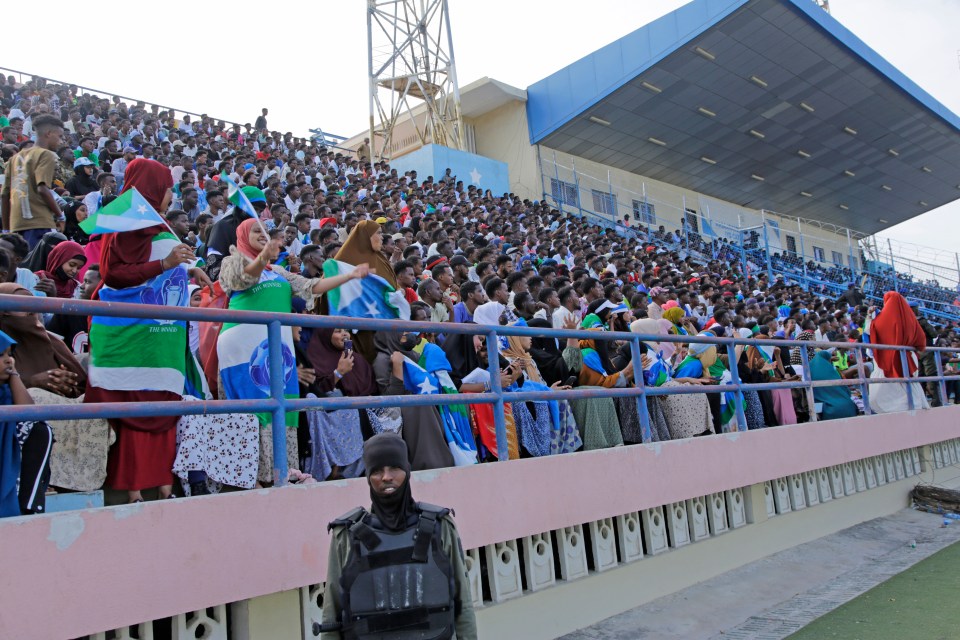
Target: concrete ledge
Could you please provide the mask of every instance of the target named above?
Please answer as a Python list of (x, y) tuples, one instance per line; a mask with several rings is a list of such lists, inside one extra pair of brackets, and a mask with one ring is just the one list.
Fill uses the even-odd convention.
[[(481, 637), (520, 637), (530, 640), (555, 638), (706, 580), (751, 562), (875, 518), (892, 514), (908, 505), (910, 491), (918, 482), (929, 481), (930, 473), (926, 473), (799, 511), (777, 516), (670, 552), (651, 557), (576, 581), (560, 583), (552, 588), (478, 610), (477, 615)], [(758, 485), (757, 492), (762, 494), (762, 486)]]

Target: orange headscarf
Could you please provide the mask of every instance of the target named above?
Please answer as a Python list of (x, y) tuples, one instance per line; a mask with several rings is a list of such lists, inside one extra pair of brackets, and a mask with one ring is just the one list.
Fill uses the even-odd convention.
[[(902, 295), (894, 291), (885, 293), (882, 310), (872, 322), (870, 327), (871, 343), (913, 347), (919, 351), (924, 351), (926, 347), (926, 337), (914, 313)], [(900, 353), (894, 350), (877, 349), (873, 351), (875, 360), (887, 378), (903, 378)], [(916, 370), (916, 365), (908, 354), (908, 375), (912, 375)]]
[[(246, 257), (252, 260), (256, 260), (260, 252), (254, 248), (250, 242), (249, 238), (251, 230), (254, 226), (259, 224), (258, 220), (252, 218), (248, 218), (241, 223), (237, 228), (236, 249)], [(270, 265), (266, 265), (265, 270), (272, 270)], [(267, 240), (270, 241), (269, 235)]]

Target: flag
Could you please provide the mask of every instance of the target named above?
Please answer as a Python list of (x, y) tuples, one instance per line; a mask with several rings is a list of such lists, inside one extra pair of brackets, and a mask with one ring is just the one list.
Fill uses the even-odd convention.
[(115, 200), (81, 222), (79, 227), (89, 235), (132, 231), (165, 224), (165, 220), (160, 215), (134, 187), (119, 196)]
[(643, 371), (644, 381), (644, 385), (654, 387), (660, 386), (669, 380), (669, 371), (662, 358), (662, 352), (653, 354), (652, 350), (647, 352), (651, 362), (649, 367), (645, 367)]
[[(181, 395), (187, 386), (187, 366), (188, 340), (186, 322), (177, 320), (118, 318), (93, 315), (91, 319), (90, 337), (92, 346), (88, 375), (92, 385), (107, 389), (125, 391), (167, 391)], [(104, 285), (99, 292), (100, 301), (185, 307), (189, 305), (188, 276), (186, 268), (181, 264), (148, 280), (141, 285), (117, 289)], [(166, 232), (155, 235), (151, 242), (150, 260), (161, 260), (179, 241), (171, 233)]]
[[(457, 390), (449, 375), (452, 368), (443, 350), (433, 343), (427, 343), (424, 348), (418, 364), (408, 359), (404, 359), (404, 387), (413, 394), (458, 394)], [(449, 405), (438, 407), (445, 436), (456, 466), (466, 466), (478, 463), (476, 444), (473, 436), (466, 405)]]
[(220, 180), (228, 186), (228, 192), (227, 196), (228, 200), (251, 217), (255, 218), (259, 217), (257, 213), (249, 199), (238, 184), (231, 179), (224, 171), (220, 175)]
[[(348, 316), (358, 318), (409, 319), (409, 304), (405, 298), (404, 292), (396, 290), (384, 278), (371, 273), (366, 278), (352, 279), (327, 293), (331, 315)], [(328, 278), (352, 272), (355, 266), (329, 258), (323, 264), (324, 277)]]

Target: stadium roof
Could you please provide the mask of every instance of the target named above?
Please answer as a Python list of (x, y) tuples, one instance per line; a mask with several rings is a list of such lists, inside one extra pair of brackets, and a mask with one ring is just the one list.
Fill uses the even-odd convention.
[(748, 207), (804, 217), (873, 233), (960, 198), (960, 118), (905, 76), (810, 0), (696, 0), (585, 57), (529, 87), (527, 108), (531, 142)]

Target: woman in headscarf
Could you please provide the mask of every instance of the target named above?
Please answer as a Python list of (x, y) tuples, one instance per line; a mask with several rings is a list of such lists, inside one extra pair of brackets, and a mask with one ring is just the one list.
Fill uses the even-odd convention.
[(73, 298), (76, 290), (80, 284), (76, 277), (87, 260), (83, 247), (77, 243), (72, 241), (60, 242), (48, 255), (46, 269), (35, 273), (39, 277), (52, 279), (55, 284), (57, 297), (66, 298)]
[[(211, 279), (218, 279), (222, 261), (230, 253), (230, 247), (236, 243), (237, 230), (241, 223), (252, 218), (238, 206), (234, 205), (231, 210), (212, 226), (202, 257), (206, 260)], [(263, 191), (254, 186), (245, 186), (240, 189), (258, 214), (266, 210), (266, 199)]]
[[(583, 445), (575, 420), (566, 402), (529, 401), (511, 403), (521, 445), (531, 457), (573, 452)], [(509, 391), (531, 391), (551, 389), (562, 390), (572, 388), (561, 381), (557, 381), (547, 386), (530, 352), (533, 338), (524, 336), (508, 336), (508, 349), (503, 351), (503, 355), (515, 368), (519, 368), (521, 374)]]
[[(181, 372), (186, 371), (188, 349), (186, 323), (144, 319), (101, 322), (93, 316), (90, 334), (91, 361), (85, 403), (122, 402), (182, 401), (186, 380)], [(138, 230), (103, 235), (99, 265), (103, 283), (95, 295), (101, 300), (138, 303), (147, 302), (182, 308), (190, 303), (187, 294), (188, 265), (195, 260), (191, 248), (177, 241), (163, 224)], [(176, 427), (178, 416), (110, 418), (109, 422), (118, 439), (110, 452), (107, 483), (111, 488), (128, 491), (129, 502), (143, 501), (141, 490), (158, 486), (161, 499), (172, 496), (172, 468), (176, 453)], [(153, 160), (137, 158), (126, 167), (124, 192), (135, 188), (156, 211), (165, 212), (172, 198), (172, 177), (167, 167)], [(153, 333), (152, 328), (163, 328), (163, 333)]]
[[(399, 289), (392, 266), (381, 252), (383, 237), (381, 225), (372, 220), (363, 220), (355, 226), (335, 256), (335, 260), (353, 265), (368, 264), (371, 272), (384, 279), (395, 289)], [(373, 331), (358, 331), (354, 336), (354, 346), (356, 351), (371, 364), (376, 356)], [(328, 309), (324, 303), (321, 307), (321, 313), (328, 314)]]
[[(718, 349), (716, 345), (704, 343), (691, 343), (686, 358), (677, 365), (673, 373), (674, 379), (686, 382), (705, 384), (728, 384), (732, 379), (728, 369), (718, 355)], [(736, 391), (708, 394), (713, 424), (713, 433), (736, 430)], [(701, 332), (701, 337), (717, 337), (711, 332)], [(746, 402), (741, 405), (745, 408)], [(671, 418), (668, 414), (668, 423)]]
[[(86, 383), (86, 373), (69, 348), (57, 337), (46, 331), (36, 313), (6, 311), (0, 314), (0, 329), (18, 343), (18, 371), (35, 404), (78, 404), (83, 402), (83, 393)], [(55, 438), (50, 460), (50, 484), (55, 487), (79, 491), (93, 491), (101, 488), (106, 477), (107, 455), (113, 435), (105, 419), (70, 419), (49, 422)], [(0, 287), (0, 294), (33, 296), (27, 289), (13, 283), (2, 283)]]
[[(865, 332), (869, 334), (871, 343), (878, 344), (912, 347), (917, 351), (906, 354), (907, 372), (903, 371), (900, 351), (887, 349), (873, 349), (873, 358), (877, 362), (870, 378), (911, 378), (917, 375), (918, 365), (918, 353), (926, 350), (926, 337), (913, 310), (901, 294), (890, 290), (885, 294), (882, 309), (876, 317), (868, 322)], [(910, 410), (907, 389), (908, 384), (915, 409), (927, 409), (929, 405), (921, 385), (913, 382), (906, 384), (892, 383), (872, 384), (869, 388), (870, 407), (874, 413), (886, 413)]]
[[(309, 279), (273, 264), (280, 252), (282, 239), (267, 236), (258, 220), (249, 217), (237, 227), (236, 244), (230, 248), (230, 255), (222, 260), (218, 282), (229, 299), (228, 309), (290, 313), (294, 296), (301, 298), (309, 309), (320, 295), (352, 279), (365, 277), (369, 271), (366, 264), (360, 264), (353, 272), (332, 277)], [(225, 323), (221, 329), (217, 344), (220, 378), (220, 391), (226, 399), (270, 398), (267, 327), (263, 325), (245, 325)], [(285, 395), (292, 398), (299, 397), (299, 387), (295, 369), (295, 358), (291, 328), (284, 326), (281, 332)], [(274, 457), (271, 432), (272, 416), (266, 412), (256, 414), (261, 424), (261, 442), (259, 480), (271, 483)], [(288, 465), (290, 469), (298, 469), (298, 448), (296, 434), (298, 419), (297, 412), (286, 412)], [(318, 371), (318, 375), (333, 376), (333, 371)]]
[(99, 189), (96, 179), (93, 176), (95, 169), (95, 165), (86, 158), (81, 157), (76, 159), (74, 163), (74, 169), (75, 173), (74, 177), (67, 181), (65, 187), (73, 197), (80, 198)]
[[(305, 470), (319, 480), (359, 477), (364, 470), (359, 463), (362, 453), (364, 439), (373, 435), (366, 410), (345, 409), (327, 412), (312, 410), (308, 413), (311, 447), (310, 465)], [(350, 334), (346, 329), (314, 329), (306, 353), (307, 359), (316, 376), (315, 388), (320, 396), (364, 396), (377, 395), (378, 391), (371, 366), (361, 358), (357, 358), (349, 346)]]
[(80, 228), (79, 223), (85, 220), (88, 216), (87, 205), (81, 200), (76, 200), (69, 204), (64, 209), (65, 220), (64, 233), (69, 239), (83, 245), (89, 241), (90, 237), (87, 233)]
[[(852, 400), (849, 388), (844, 386), (814, 387), (814, 401), (822, 405), (820, 420), (829, 420), (853, 417), (858, 415), (857, 405)], [(826, 349), (817, 352), (810, 364), (811, 377), (812, 381), (838, 380), (843, 379), (832, 362), (832, 349)]]
[[(407, 444), (411, 468), (417, 470), (452, 467), (454, 460), (446, 441), (437, 406), (418, 406), (392, 409), (396, 417), (387, 416), (389, 421), (384, 425), (388, 431), (400, 428), (400, 434)], [(398, 371), (393, 359), (403, 356), (417, 362), (420, 354), (413, 351), (421, 342), (421, 334), (414, 332), (392, 332), (384, 331), (376, 333), (374, 340), (377, 353), (372, 369), (381, 395), (410, 395), (403, 382), (402, 359)], [(421, 305), (411, 306), (411, 321), (423, 321), (427, 319), (425, 310)], [(456, 376), (456, 367), (450, 377)], [(445, 342), (445, 352), (449, 353)]]
[[(774, 369), (773, 363), (766, 360), (763, 355), (755, 345), (738, 344), (735, 348), (737, 359), (738, 374), (742, 383), (764, 383), (770, 380), (768, 373)], [(764, 428), (774, 423), (768, 421), (769, 414), (772, 414), (772, 401), (767, 397), (768, 402), (762, 401), (759, 390), (742, 391), (746, 403), (745, 414), (749, 430)], [(753, 331), (745, 326), (737, 330), (740, 338), (749, 340), (753, 335)]]
[[(616, 410), (616, 405), (612, 398), (596, 398), (588, 401), (578, 400), (571, 401), (577, 424), (580, 425), (585, 450), (604, 448), (622, 445), (623, 439)], [(579, 388), (590, 387), (617, 388), (626, 386), (633, 379), (634, 363), (629, 361), (622, 370), (617, 371), (607, 355), (607, 340), (581, 339), (579, 343), (584, 363), (578, 374), (578, 384)], [(581, 328), (599, 332), (604, 331), (603, 319), (615, 305), (603, 300), (610, 308), (601, 303), (595, 311), (587, 314), (581, 324)]]
[(51, 231), (43, 235), (41, 240), (30, 252), (20, 265), (20, 267), (35, 272), (45, 269), (47, 265), (47, 260), (50, 253), (56, 246), (62, 242), (67, 241), (67, 237), (61, 233), (55, 231)]
[[(713, 421), (707, 394), (673, 394), (661, 396), (648, 396), (647, 401), (652, 435), (654, 441), (686, 438), (713, 432)], [(668, 387), (686, 385), (698, 385), (704, 383), (697, 377), (680, 377), (673, 374), (670, 364), (677, 343), (644, 341), (640, 347), (647, 350), (643, 365), (644, 385), (651, 387)], [(665, 336), (671, 333), (671, 322), (665, 319), (642, 319), (633, 322), (630, 327), (633, 333)]]
[[(501, 389), (508, 390), (522, 374), (519, 367), (514, 366), (501, 354), (509, 345), (503, 336), (493, 346), (491, 355), (486, 335), (462, 336), (451, 334), (443, 346), (452, 367), (451, 376), (461, 393), (481, 393), (490, 391), (492, 383), (488, 368), (490, 357), (495, 357), (499, 366)], [(474, 404), (468, 406), (472, 427), (477, 438), (480, 460), (497, 459), (498, 451), (493, 404)], [(504, 416), (508, 459), (512, 460), (520, 457), (519, 441), (511, 403), (504, 402)], [(474, 313), (474, 320), (477, 325), (498, 326), (506, 307), (498, 302), (489, 302), (477, 307)]]

